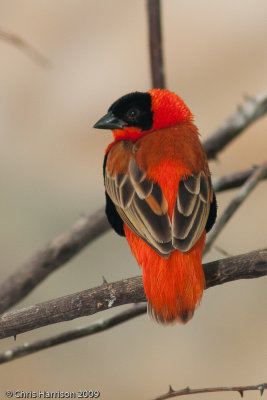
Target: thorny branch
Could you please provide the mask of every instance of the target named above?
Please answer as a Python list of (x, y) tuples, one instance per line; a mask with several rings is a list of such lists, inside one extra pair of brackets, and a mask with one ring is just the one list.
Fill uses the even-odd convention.
[(190, 395), (204, 393), (227, 392), (232, 392), (234, 391), (239, 393), (242, 398), (245, 391), (259, 391), (261, 395), (261, 397), (264, 391), (267, 387), (267, 383), (262, 383), (264, 384), (246, 386), (242, 386), (220, 387), (207, 388), (195, 389), (191, 389), (188, 387), (184, 389), (176, 391), (170, 386), (169, 388), (169, 392), (165, 394), (155, 398), (152, 400), (165, 400), (169, 399), (186, 395)]
[[(98, 320), (87, 326), (82, 328), (78, 328), (41, 340), (39, 340), (30, 344), (26, 343), (11, 350), (6, 351), (0, 355), (0, 364), (14, 360), (17, 358), (28, 355), (53, 346), (61, 344), (108, 329), (133, 318), (146, 312), (146, 304), (139, 304), (126, 310), (128, 311), (121, 312), (114, 316), (103, 320)], [(228, 273), (226, 266), (222, 267), (218, 266), (218, 262), (207, 264), (205, 267), (207, 283), (207, 287), (213, 286), (220, 283), (218, 279), (219, 277), (222, 283), (235, 279), (239, 279), (239, 263), (235, 264), (234, 259), (232, 259), (233, 263), (229, 263), (230, 267)], [(253, 259), (253, 253), (250, 254), (247, 261), (248, 263), (242, 271), (243, 278), (252, 278), (267, 275), (267, 266), (264, 260), (266, 250), (261, 250), (261, 257), (263, 254), (263, 259), (255, 260), (255, 267), (250, 266), (250, 259)], [(112, 302), (112, 294), (109, 295)], [(220, 270), (224, 271), (222, 276)], [(108, 305), (111, 304), (110, 299)]]
[(8, 350), (0, 354), (0, 364), (8, 362), (24, 356), (29, 355), (48, 348), (74, 340), (95, 334), (109, 329), (145, 313), (147, 309), (146, 304), (137, 304), (132, 306), (128, 309), (106, 319), (99, 319), (86, 326), (73, 329), (54, 336), (36, 341), (32, 343), (26, 343), (11, 350)]
[[(122, 305), (132, 303), (137, 303), (146, 301), (141, 276), (122, 280), (108, 284), (104, 282), (101, 286), (52, 300), (19, 310), (8, 312), (0, 316), (0, 338), (4, 338), (12, 336), (47, 325), (70, 320), (84, 316), (91, 315), (101, 311)], [(267, 275), (267, 249), (214, 261), (203, 265), (206, 281), (206, 288), (218, 285), (239, 279), (247, 279), (259, 277)]]

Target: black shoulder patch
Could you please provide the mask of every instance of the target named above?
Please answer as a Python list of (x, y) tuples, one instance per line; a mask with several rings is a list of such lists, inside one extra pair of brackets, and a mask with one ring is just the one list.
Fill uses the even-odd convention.
[(210, 209), (208, 218), (205, 229), (206, 229), (206, 232), (209, 232), (213, 226), (216, 220), (217, 214), (217, 202), (216, 197), (214, 192), (213, 194), (213, 200), (211, 204), (210, 205)]
[(121, 236), (125, 236), (125, 234), (123, 226), (123, 221), (119, 215), (116, 209), (114, 204), (106, 192), (105, 191), (106, 199), (106, 206), (105, 210), (106, 212), (107, 218), (114, 231)]
[[(121, 236), (125, 236), (125, 234), (123, 226), (123, 221), (119, 215), (114, 204), (110, 198), (106, 191), (105, 190), (106, 202), (106, 206), (105, 210), (107, 218), (111, 226), (114, 230), (115, 232)], [(108, 152), (105, 156), (103, 166), (103, 170), (104, 180), (105, 178), (105, 170)]]

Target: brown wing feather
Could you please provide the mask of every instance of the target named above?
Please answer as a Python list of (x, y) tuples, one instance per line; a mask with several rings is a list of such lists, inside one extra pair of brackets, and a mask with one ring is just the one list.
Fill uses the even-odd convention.
[(178, 192), (177, 199), (173, 213), (172, 226), (173, 240), (172, 242), (174, 247), (182, 252), (186, 252), (191, 249), (200, 237), (205, 228), (209, 213), (210, 205), (209, 201), (211, 190), (211, 185), (208, 177), (202, 173), (190, 177), (180, 182)]
[(115, 173), (115, 168), (112, 162), (112, 156), (116, 162), (119, 156), (115, 153), (108, 155), (107, 165), (112, 173), (106, 167), (105, 176), (105, 182), (106, 190), (115, 205), (120, 216), (124, 221), (137, 235), (141, 237), (156, 251), (163, 256), (168, 256), (173, 249), (171, 223), (168, 214), (168, 204), (158, 184), (148, 179), (146, 173), (138, 167), (134, 157), (134, 153), (126, 152), (125, 156), (128, 157), (128, 170), (123, 173)]

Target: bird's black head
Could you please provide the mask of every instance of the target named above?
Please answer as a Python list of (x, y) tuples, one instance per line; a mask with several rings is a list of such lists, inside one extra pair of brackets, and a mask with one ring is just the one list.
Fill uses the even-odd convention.
[(112, 104), (108, 110), (108, 113), (97, 122), (94, 126), (94, 128), (105, 129), (122, 129), (126, 127), (136, 127), (141, 129), (142, 131), (151, 129), (153, 124), (153, 112), (151, 109), (151, 95), (148, 93), (138, 92), (134, 92), (124, 96), (120, 98)]

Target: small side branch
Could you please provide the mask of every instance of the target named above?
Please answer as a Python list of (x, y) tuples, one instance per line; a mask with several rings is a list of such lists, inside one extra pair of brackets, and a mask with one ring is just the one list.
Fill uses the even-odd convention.
[[(213, 187), (216, 193), (237, 188), (245, 183), (245, 182), (255, 171), (258, 167), (259, 166), (256, 166), (248, 170), (237, 172), (220, 177), (216, 177), (212, 178), (212, 181)], [(261, 178), (262, 179), (267, 179), (267, 174)]]
[(50, 61), (31, 45), (29, 44), (19, 36), (15, 34), (4, 31), (0, 29), (0, 39), (4, 40), (10, 43), (14, 46), (18, 48), (25, 53), (41, 66), (44, 67), (50, 67), (51, 65)]
[(216, 158), (217, 154), (221, 151), (246, 128), (255, 121), (267, 113), (267, 93), (263, 93), (253, 97), (247, 97), (244, 102), (232, 116), (217, 129), (203, 144), (209, 159)]
[(206, 242), (204, 253), (205, 255), (209, 251), (213, 243), (223, 228), (229, 220), (239, 207), (244, 201), (259, 182), (259, 181), (267, 176), (267, 160), (264, 164), (256, 169), (239, 190), (235, 197), (231, 201), (225, 211), (217, 221), (208, 236)]
[(162, 45), (161, 28), (161, 21), (160, 0), (147, 0), (147, 4), (149, 28), (149, 37), (150, 59), (151, 71), (153, 86), (155, 88), (165, 88), (164, 66), (163, 61)]
[(189, 395), (204, 393), (227, 392), (238, 392), (242, 398), (245, 391), (259, 391), (261, 395), (262, 395), (264, 391), (267, 387), (267, 383), (263, 383), (263, 384), (247, 386), (242, 386), (220, 387), (207, 388), (195, 389), (191, 389), (188, 387), (184, 389), (176, 391), (172, 389), (171, 385), (168, 392), (168, 393), (165, 394), (155, 398), (152, 400), (165, 400), (173, 398), (182, 396)]
[[(146, 300), (141, 276), (123, 280), (109, 284), (104, 284), (99, 287), (87, 290), (32, 306), (21, 310), (11, 311), (0, 316), (0, 338), (4, 338), (12, 336), (51, 324), (71, 320), (83, 316), (90, 315), (114, 307), (125, 304), (145, 302)], [(226, 258), (203, 265), (206, 278), (206, 288), (239, 279), (244, 279), (255, 278), (267, 275), (267, 249), (259, 251), (256, 251), (242, 255)]]
[(15, 360), (15, 359), (32, 354), (45, 349), (49, 348), (75, 340), (81, 338), (95, 334), (109, 329), (145, 313), (147, 309), (147, 304), (137, 304), (124, 311), (119, 313), (114, 316), (104, 319), (100, 319), (95, 321), (87, 326), (83, 327), (79, 327), (75, 329), (44, 339), (39, 340), (32, 343), (25, 343), (21, 346), (16, 347), (10, 350), (8, 350), (0, 354), (0, 364)]

